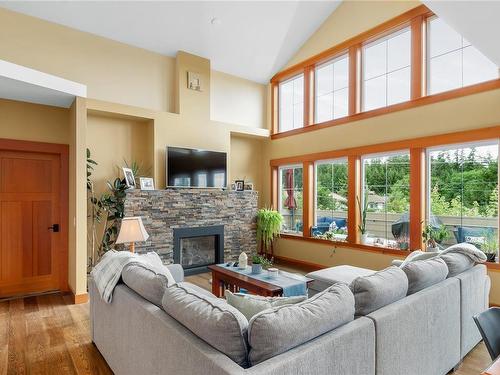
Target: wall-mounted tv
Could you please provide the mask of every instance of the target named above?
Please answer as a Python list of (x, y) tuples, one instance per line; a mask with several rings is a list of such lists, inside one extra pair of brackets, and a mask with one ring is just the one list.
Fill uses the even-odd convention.
[(204, 187), (223, 188), (227, 186), (227, 154), (223, 152), (218, 152), (195, 149), (172, 147), (167, 147), (166, 154), (166, 171), (167, 181), (166, 185), (170, 187)]

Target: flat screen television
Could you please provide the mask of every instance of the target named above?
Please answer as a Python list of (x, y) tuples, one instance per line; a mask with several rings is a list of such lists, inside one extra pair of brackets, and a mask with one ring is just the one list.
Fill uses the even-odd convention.
[(166, 156), (167, 186), (172, 187), (204, 187), (223, 188), (227, 186), (227, 157), (226, 153), (195, 149), (172, 147), (167, 147)]

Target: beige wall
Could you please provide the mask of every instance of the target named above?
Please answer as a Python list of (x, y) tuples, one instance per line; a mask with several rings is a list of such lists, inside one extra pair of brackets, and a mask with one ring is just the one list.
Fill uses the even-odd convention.
[(262, 160), (262, 142), (261, 140), (248, 137), (236, 136), (232, 136), (230, 146), (231, 157), (230, 160), (230, 180), (243, 179), (254, 184), (254, 190), (261, 191), (265, 188), (262, 185), (262, 172), (261, 168)]
[[(266, 142), (263, 149), (263, 170), (262, 181), (264, 188), (270, 184), (269, 160), (284, 157), (387, 142), (392, 141), (486, 127), (500, 125), (500, 89), (478, 94), (362, 120), (320, 130)], [(348, 39), (418, 5), (418, 2), (390, 2), (348, 1), (341, 4), (337, 9), (289, 62), (289, 66)], [(275, 253), (285, 257), (326, 266), (342, 264), (350, 264), (366, 268), (381, 269), (389, 265), (394, 256), (348, 248), (339, 248), (332, 252), (333, 246), (296, 240), (280, 239)], [(493, 282), (490, 297), (492, 303), (500, 304), (500, 271), (489, 271)], [(263, 188), (263, 204), (270, 204), (270, 190)]]
[(407, 11), (421, 4), (420, 2), (407, 0), (397, 1), (374, 1), (367, 0), (363, 1), (343, 1), (339, 6), (325, 21), (320, 27), (306, 42), (286, 65), (288, 67), (308, 58), (349, 39)]
[(0, 99), (0, 138), (14, 139), (30, 141), (34, 141), (65, 144), (69, 144), (69, 127), (70, 115), (68, 109), (54, 107), (8, 100)]
[(142, 166), (141, 171), (143, 176), (153, 177), (153, 126), (151, 122), (147, 121), (135, 121), (131, 119), (106, 117), (105, 116), (89, 115), (87, 119), (87, 147), (90, 149), (92, 157), (99, 164), (94, 169), (92, 177), (95, 184), (95, 193), (100, 194), (107, 190), (106, 181), (112, 181), (117, 177), (123, 177), (121, 167), (124, 167), (124, 160), (128, 163), (135, 161)]
[[(87, 33), (0, 8), (0, 59), (22, 65), (87, 85), (89, 98), (165, 112), (176, 112), (176, 58), (165, 56)], [(267, 86), (217, 72), (211, 82), (209, 74), (204, 76), (205, 96), (209, 99), (211, 88), (215, 97), (212, 113), (213, 120), (255, 127), (264, 127), (262, 116)], [(210, 64), (209, 60), (203, 59), (196, 61), (188, 58), (191, 69), (196, 72), (206, 72), (206, 67), (197, 64)], [(231, 105), (225, 106), (224, 101), (229, 90), (233, 99)], [(196, 113), (199, 109), (191, 107), (189, 102), (184, 102), (189, 109), (188, 113)], [(203, 108), (201, 113), (209, 117), (209, 111)], [(205, 106), (210, 107), (208, 99)], [(187, 77), (182, 76), (183, 83)]]
[(71, 290), (75, 296), (87, 294), (87, 205), (86, 176), (86, 126), (87, 116), (85, 99), (77, 97), (70, 109), (69, 138), (70, 153), (69, 158), (69, 189), (68, 246), (68, 282)]
[(233, 123), (258, 128), (267, 128), (266, 117), (266, 107), (267, 89), (265, 85), (260, 84), (220, 72), (212, 71), (211, 78), (211, 100), (210, 104), (211, 120), (229, 123)]

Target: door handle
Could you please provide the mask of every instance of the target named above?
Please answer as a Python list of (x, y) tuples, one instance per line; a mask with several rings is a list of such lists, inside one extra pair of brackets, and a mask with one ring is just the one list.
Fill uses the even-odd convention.
[(53, 231), (54, 233), (59, 232), (59, 224), (54, 224), (50, 227), (48, 227), (49, 232), (50, 231)]

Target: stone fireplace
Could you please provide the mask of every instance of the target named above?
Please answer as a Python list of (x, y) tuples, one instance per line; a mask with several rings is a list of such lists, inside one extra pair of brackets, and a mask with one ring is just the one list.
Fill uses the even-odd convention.
[(174, 248), (173, 253), (174, 263), (182, 264), (186, 275), (207, 271), (207, 265), (216, 264), (224, 262), (224, 225), (215, 225), (217, 226), (173, 228)]
[[(125, 216), (141, 216), (146, 230), (150, 236), (147, 242), (135, 244), (135, 250), (138, 254), (153, 251), (158, 253), (165, 264), (184, 262), (183, 267), (189, 272), (190, 268), (207, 267), (203, 263), (217, 263), (237, 260), (239, 255), (243, 250), (248, 255), (255, 254), (257, 249), (256, 234), (256, 217), (258, 206), (258, 193), (254, 191), (248, 191), (240, 192), (217, 189), (170, 188), (165, 190), (143, 191), (137, 189), (127, 191), (125, 202)], [(176, 247), (181, 248), (185, 248), (184, 255), (176, 254)], [(219, 233), (211, 233), (206, 231), (218, 229)]]

